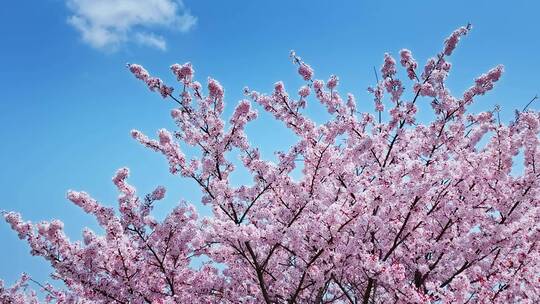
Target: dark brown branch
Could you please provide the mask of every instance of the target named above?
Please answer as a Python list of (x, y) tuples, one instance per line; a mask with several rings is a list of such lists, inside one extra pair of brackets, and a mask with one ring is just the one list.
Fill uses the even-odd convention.
[(251, 257), (253, 261), (253, 265), (255, 266), (255, 269), (260, 288), (264, 299), (267, 304), (271, 304), (272, 302), (267, 290), (266, 284), (264, 278), (264, 273), (263, 269), (259, 263), (258, 263), (256, 255), (248, 241), (245, 244), (249, 254)]
[(325, 250), (321, 249), (309, 260), (309, 261), (306, 266), (301, 277), (297, 287), (294, 293), (288, 302), (289, 303), (296, 303), (296, 300), (299, 294), (303, 289), (302, 286), (306, 276), (307, 272), (310, 267), (318, 258), (323, 252)]

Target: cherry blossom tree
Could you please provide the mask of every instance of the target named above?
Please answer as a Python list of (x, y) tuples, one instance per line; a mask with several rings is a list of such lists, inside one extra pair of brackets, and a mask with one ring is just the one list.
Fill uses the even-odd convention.
[[(540, 257), (539, 253), (540, 189), (539, 144), (540, 114), (525, 108), (507, 125), (498, 119), (498, 108), (475, 114), (467, 110), (477, 97), (491, 91), (504, 70), (500, 65), (479, 76), (465, 93), (453, 96), (445, 83), (452, 66), (448, 60), (460, 39), (471, 30), (470, 25), (457, 29), (445, 40), (443, 50), (421, 68), (408, 49), (399, 51), (399, 60), (386, 53), (378, 82), (367, 90), (373, 94), (373, 111), (359, 112), (353, 94), (339, 94), (339, 77), (332, 75), (325, 81), (315, 78), (314, 70), (292, 51), (290, 56), (305, 84), (295, 93), (289, 93), (282, 82), (275, 83), (273, 92), (266, 94), (245, 88), (246, 99), (239, 102), (229, 120), (224, 120), (224, 90), (218, 81), (210, 78), (205, 89), (196, 81), (191, 63), (170, 66), (179, 83), (180, 93), (148, 73), (141, 65), (129, 64), (128, 69), (151, 89), (175, 104), (171, 114), (179, 129), (175, 133), (161, 128), (155, 140), (134, 129), (131, 134), (139, 143), (165, 156), (171, 173), (195, 181), (203, 193), (202, 203), (212, 207), (213, 217), (201, 219), (192, 205), (182, 202), (161, 222), (152, 217), (152, 206), (166, 195), (163, 186), (147, 195), (139, 195), (127, 181), (129, 170), (122, 167), (112, 179), (119, 192), (117, 210), (102, 205), (85, 192), (69, 191), (66, 197), (96, 219), (105, 232), (102, 236), (86, 228), (82, 241), (69, 241), (63, 230), (63, 223), (57, 220), (32, 224), (13, 211), (3, 215), (8, 223), (31, 248), (31, 253), (46, 258), (54, 269), (53, 278), (64, 282), (64, 291), (40, 284), (48, 302), (75, 303), (538, 303), (540, 299)], [(257, 117), (254, 103), (293, 131), (298, 141), (287, 151), (278, 151), (276, 163), (261, 159), (260, 151), (249, 143), (245, 130), (248, 123)], [(22, 287), (30, 279), (26, 276), (12, 288), (0, 287), (2, 303), (28, 303), (38, 299)], [(241, 154), (241, 163), (252, 177), (252, 184), (233, 187), (230, 174), (239, 166), (227, 157), (233, 149)], [(304, 115), (307, 102), (320, 102), (332, 117), (321, 124)], [(435, 118), (426, 124), (417, 121), (417, 104), (430, 101)], [(180, 142), (200, 150), (198, 157), (187, 157), (179, 146)], [(520, 152), (523, 156), (522, 175), (511, 174)], [(399, 79), (397, 60), (407, 78)], [(301, 178), (293, 178), (294, 169), (301, 170)], [(192, 263), (197, 257), (206, 257), (206, 262)], [(411, 95), (404, 94), (408, 85)]]

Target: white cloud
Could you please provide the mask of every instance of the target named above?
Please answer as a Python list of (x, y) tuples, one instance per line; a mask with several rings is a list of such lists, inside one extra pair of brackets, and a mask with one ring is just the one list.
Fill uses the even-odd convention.
[(164, 50), (167, 46), (164, 38), (147, 30), (163, 29), (176, 30), (182, 32), (187, 32), (195, 25), (197, 18), (191, 15), (180, 0), (67, 0), (67, 4), (74, 14), (68, 18), (68, 23), (75, 27), (81, 34), (83, 41), (95, 48), (105, 50), (113, 50), (125, 43), (132, 41)]
[(146, 45), (149, 46), (154, 47), (161, 50), (166, 50), (166, 43), (165, 39), (161, 36), (156, 35), (151, 33), (143, 33), (139, 32), (135, 34), (135, 38), (136, 42), (142, 45)]

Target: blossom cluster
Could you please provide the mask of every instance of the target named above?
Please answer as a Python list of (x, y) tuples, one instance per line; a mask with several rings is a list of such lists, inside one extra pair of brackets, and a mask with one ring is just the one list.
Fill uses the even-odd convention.
[(129, 70), (133, 73), (136, 78), (143, 80), (151, 91), (156, 91), (160, 93), (163, 98), (165, 98), (171, 95), (173, 91), (173, 88), (166, 85), (164, 83), (160, 78), (152, 77), (150, 75), (142, 66), (135, 64), (128, 64)]

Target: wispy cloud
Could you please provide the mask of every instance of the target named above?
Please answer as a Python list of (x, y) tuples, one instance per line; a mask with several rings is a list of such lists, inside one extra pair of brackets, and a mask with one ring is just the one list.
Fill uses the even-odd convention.
[(156, 35), (151, 33), (143, 33), (139, 32), (135, 34), (135, 38), (136, 42), (142, 45), (144, 45), (157, 48), (157, 49), (164, 50), (167, 48), (165, 39), (161, 36)]
[(68, 8), (74, 13), (68, 18), (68, 23), (75, 27), (80, 33), (83, 41), (95, 48), (103, 50), (115, 50), (125, 43), (132, 42), (157, 48), (162, 50), (166, 50), (166, 40), (161, 36), (149, 30), (166, 29), (187, 32), (196, 24), (197, 18), (191, 15), (180, 0), (67, 0)]

